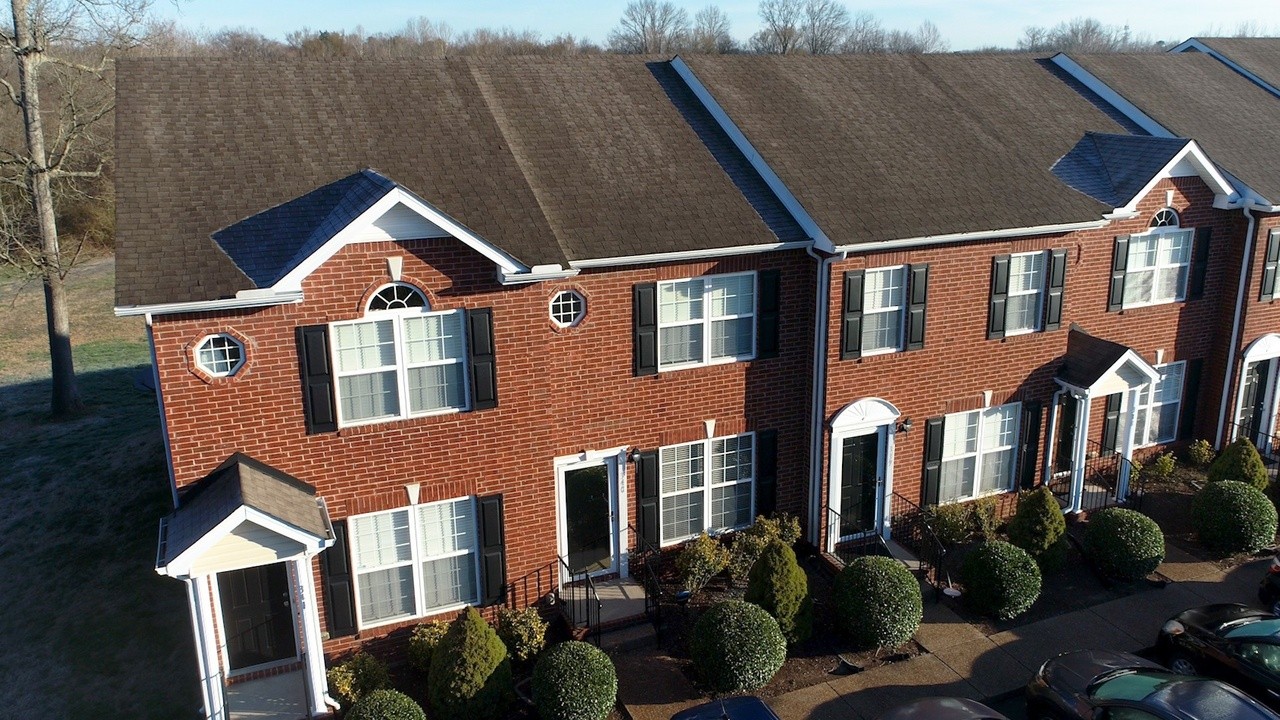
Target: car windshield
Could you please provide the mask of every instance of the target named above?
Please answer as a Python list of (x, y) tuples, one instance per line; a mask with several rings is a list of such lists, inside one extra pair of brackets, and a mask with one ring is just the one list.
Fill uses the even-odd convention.
[(1263, 619), (1255, 621), (1248, 621), (1227, 629), (1224, 634), (1225, 638), (1259, 637), (1273, 636), (1280, 632), (1280, 618), (1273, 619)]
[(1182, 716), (1202, 720), (1276, 720), (1277, 716), (1258, 704), (1247, 700), (1221, 683), (1211, 680), (1184, 678), (1180, 681), (1171, 682), (1160, 686), (1148, 702), (1162, 706)]
[(1090, 688), (1089, 693), (1092, 697), (1102, 700), (1116, 700), (1141, 701), (1167, 683), (1178, 680), (1181, 676), (1165, 672), (1145, 670), (1123, 670), (1108, 676), (1104, 676)]

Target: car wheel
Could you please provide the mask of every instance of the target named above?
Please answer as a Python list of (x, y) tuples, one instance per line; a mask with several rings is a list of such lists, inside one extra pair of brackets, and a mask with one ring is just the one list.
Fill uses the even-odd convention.
[(1280, 600), (1276, 600), (1276, 601), (1270, 604), (1270, 610), (1273, 615), (1280, 616)]
[(1027, 720), (1060, 720), (1057, 714), (1043, 703), (1037, 702), (1035, 703), (1029, 703), (1027, 709)]
[(1194, 662), (1184, 654), (1177, 653), (1170, 656), (1168, 660), (1167, 667), (1175, 673), (1183, 675), (1198, 675), (1199, 672)]

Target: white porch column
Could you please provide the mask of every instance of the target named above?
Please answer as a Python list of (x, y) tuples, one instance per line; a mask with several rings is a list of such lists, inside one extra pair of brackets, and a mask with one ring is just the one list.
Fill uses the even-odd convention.
[(1127, 496), (1130, 481), (1131, 465), (1135, 443), (1134, 434), (1136, 426), (1136, 411), (1139, 395), (1143, 388), (1149, 388), (1150, 384), (1131, 389), (1124, 393), (1121, 408), (1121, 420), (1124, 424), (1125, 429), (1121, 444), (1120, 453), (1126, 462), (1121, 463), (1117, 479), (1116, 497), (1117, 503), (1122, 503)]
[(1092, 397), (1086, 394), (1082, 397), (1077, 397), (1076, 408), (1077, 414), (1073, 452), (1071, 498), (1067, 512), (1072, 513), (1080, 512), (1083, 504), (1084, 480), (1084, 472), (1087, 461), (1089, 419)]
[(224, 680), (219, 661), (212, 612), (212, 595), (209, 584), (209, 575), (186, 579), (205, 713), (207, 720), (226, 720)]
[(311, 554), (293, 560), (297, 582), (297, 600), (300, 604), (299, 611), (302, 618), (302, 632), (301, 644), (305, 654), (306, 664), (303, 669), (308, 675), (307, 687), (309, 691), (309, 699), (310, 713), (314, 716), (327, 712), (325, 701), (328, 689), (323, 650), (323, 644), (318, 614), (318, 605), (316, 597), (316, 580), (313, 571)]

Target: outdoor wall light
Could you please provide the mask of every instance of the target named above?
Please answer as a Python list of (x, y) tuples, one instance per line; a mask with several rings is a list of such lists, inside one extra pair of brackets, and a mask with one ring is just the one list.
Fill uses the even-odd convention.
[(897, 426), (897, 432), (902, 433), (909, 433), (913, 426), (913, 420), (909, 417), (905, 417)]

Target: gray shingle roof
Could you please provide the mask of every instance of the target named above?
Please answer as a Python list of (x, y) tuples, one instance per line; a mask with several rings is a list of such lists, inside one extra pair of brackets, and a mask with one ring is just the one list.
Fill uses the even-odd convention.
[(1280, 202), (1280, 125), (1274, 121), (1279, 106), (1275, 97), (1212, 57), (1199, 53), (1147, 53), (1143, 54), (1070, 55), (1072, 59), (1176, 136), (1195, 140), (1213, 160), (1273, 203)]
[(1110, 208), (1066, 186), (1049, 170), (1088, 130), (1121, 134), (1125, 130), (1029, 56), (910, 56), (740, 57), (689, 57), (689, 66), (826, 234), (838, 245), (893, 239), (1096, 220)]
[(1189, 142), (1185, 139), (1094, 133), (1090, 132), (1053, 166), (1053, 172), (1064, 182), (1083, 193), (1113, 207), (1122, 207), (1135, 197), (1157, 173), (1167, 165)]
[(248, 273), (210, 238), (217, 231), (297, 199), (365, 168), (373, 168), (529, 266), (583, 259), (776, 243), (780, 232), (794, 235), (758, 197), (763, 184), (706, 148), (688, 108), (678, 109), (663, 78), (669, 67), (637, 57), (503, 58), (499, 59), (274, 61), (249, 65), (233, 59), (133, 59), (119, 62), (117, 124), (117, 306), (219, 299), (257, 286), (288, 250), (306, 243), (291, 237), (279, 251), (242, 253), (262, 236), (248, 231), (232, 242)]
[(1268, 38), (1196, 38), (1200, 42), (1221, 54), (1275, 88), (1280, 88), (1280, 38), (1270, 37)]
[(1097, 337), (1090, 334), (1078, 325), (1072, 324), (1068, 336), (1068, 343), (1063, 365), (1057, 373), (1057, 378), (1075, 387), (1086, 388), (1093, 386), (1122, 357), (1130, 350), (1127, 346)]

